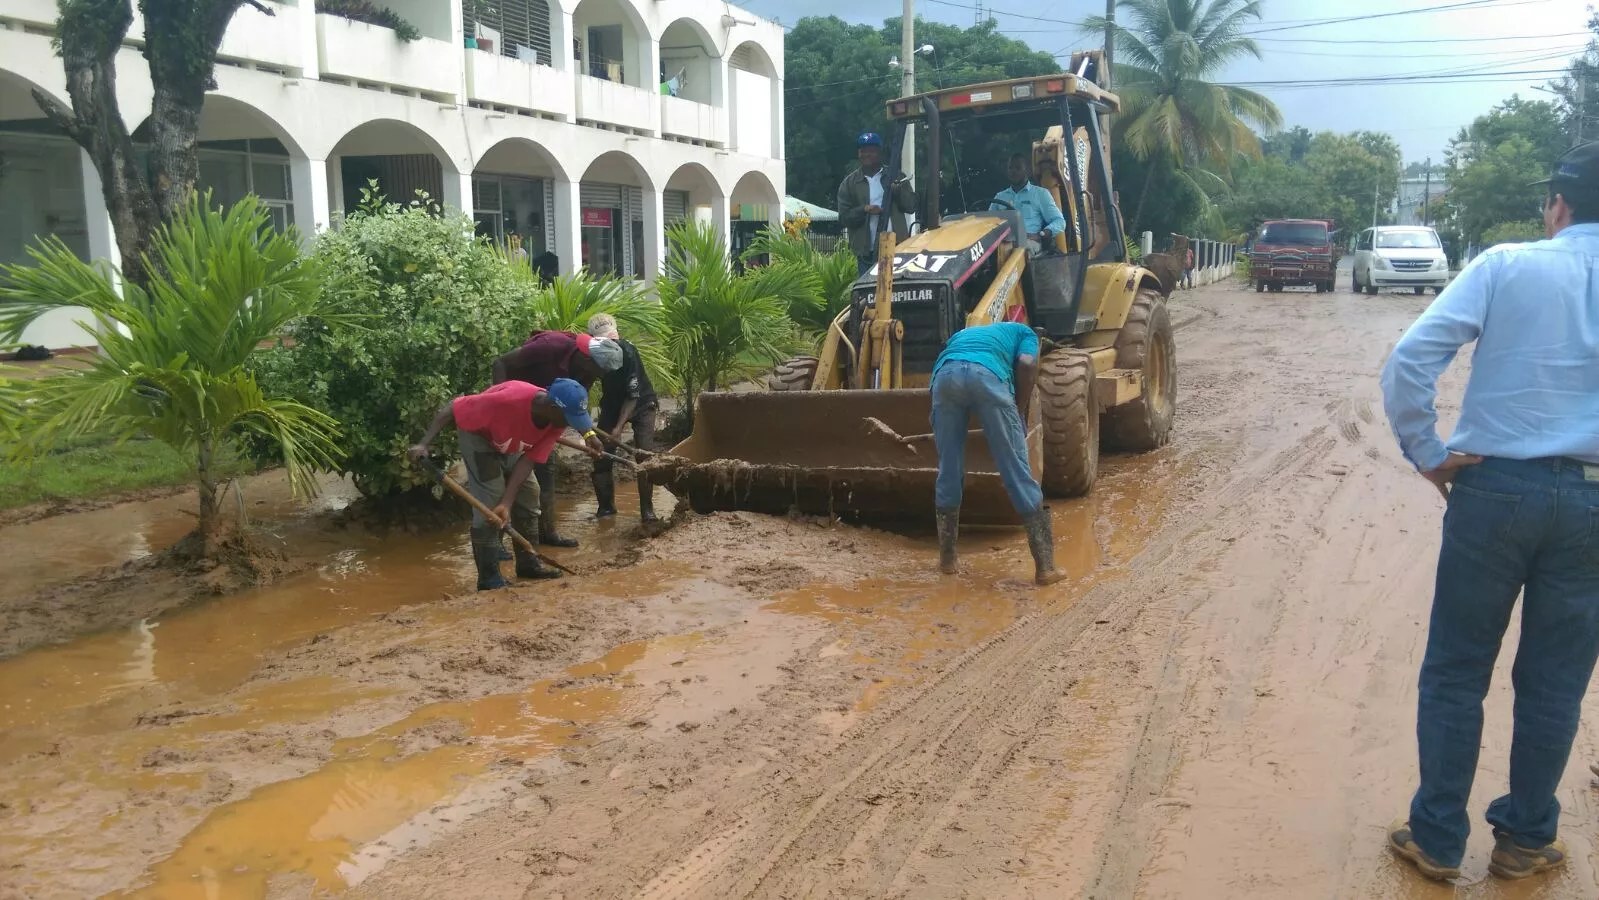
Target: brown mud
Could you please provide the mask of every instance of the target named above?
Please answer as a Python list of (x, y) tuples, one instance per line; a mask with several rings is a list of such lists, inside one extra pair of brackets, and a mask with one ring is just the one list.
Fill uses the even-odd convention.
[[(1058, 561), (1073, 577), (1046, 590), (1031, 587), (1025, 545), (1015, 531), (968, 529), (959, 577), (937, 577), (931, 538), (755, 513), (680, 514), (673, 530), (646, 538), (629, 513), (596, 524), (590, 500), (570, 497), (561, 526), (585, 542), (562, 561), (609, 568), (594, 575), (477, 595), (458, 531), (376, 537), (355, 528), (327, 540), (314, 571), (0, 662), (0, 897), (897, 897), (1292, 898), (1595, 897), (1599, 820), (1583, 763), (1599, 753), (1591, 714), (1560, 795), (1573, 861), (1564, 872), (1511, 885), (1485, 876), (1490, 837), (1479, 823), (1459, 887), (1431, 886), (1384, 852), (1383, 828), (1404, 811), (1414, 779), (1413, 709), (1440, 513), (1436, 494), (1399, 459), (1382, 420), (1374, 378), (1389, 345), (1427, 301), (1400, 295), (1252, 294), (1219, 286), (1182, 295), (1174, 305), (1181, 365), (1177, 443), (1153, 455), (1106, 458), (1094, 496), (1053, 506)], [(1508, 661), (1492, 692), (1474, 812), (1504, 788), (1509, 718)], [(1464, 380), (1453, 373), (1442, 404), (1446, 418)]]

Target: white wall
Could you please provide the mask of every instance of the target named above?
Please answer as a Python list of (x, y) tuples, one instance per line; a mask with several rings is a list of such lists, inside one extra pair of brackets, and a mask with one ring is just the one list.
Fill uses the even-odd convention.
[(729, 106), (733, 113), (733, 148), (744, 154), (763, 157), (774, 157), (774, 125), (770, 100), (772, 80), (765, 76), (739, 69), (729, 69), (731, 85)]

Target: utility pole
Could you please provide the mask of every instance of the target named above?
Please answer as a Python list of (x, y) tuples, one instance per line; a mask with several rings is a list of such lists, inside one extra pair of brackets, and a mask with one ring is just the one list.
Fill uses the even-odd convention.
[(1424, 191), (1422, 210), (1423, 225), (1429, 225), (1430, 201), (1430, 178), (1431, 174), (1430, 155), (1425, 162), (1426, 169), (1425, 173), (1426, 177)]
[[(901, 53), (902, 79), (901, 96), (909, 96), (916, 93), (915, 68), (916, 48), (914, 36), (915, 0), (903, 0), (902, 17), (902, 44)], [(914, 125), (908, 125), (905, 130), (904, 144), (902, 156), (902, 170), (910, 179), (914, 188), (916, 178)]]
[(1372, 221), (1372, 227), (1375, 228), (1378, 224), (1378, 209), (1380, 186), (1380, 176), (1374, 182), (1373, 214)]

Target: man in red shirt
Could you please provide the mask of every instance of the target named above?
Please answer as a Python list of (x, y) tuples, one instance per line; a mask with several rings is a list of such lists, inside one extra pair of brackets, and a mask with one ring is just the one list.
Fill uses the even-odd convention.
[[(524, 535), (537, 534), (540, 516), (540, 491), (536, 480), (528, 481), (535, 464), (546, 461), (560, 436), (568, 426), (582, 433), (592, 455), (603, 449), (588, 412), (588, 393), (580, 384), (565, 378), (554, 380), (547, 390), (521, 381), (506, 381), (479, 394), (457, 397), (443, 407), (419, 443), (410, 448), (410, 456), (419, 460), (428, 457), (431, 443), (445, 427), (453, 424), (459, 431), (458, 443), (468, 476), (467, 490), (485, 505), (491, 505), (498, 522), (492, 522), (480, 512), (474, 511), (470, 542), (478, 574), (477, 590), (491, 590), (509, 585), (500, 572), (500, 531), (507, 521)], [(518, 578), (554, 578), (560, 574), (518, 545), (514, 550)]]
[[(620, 346), (613, 341), (562, 331), (537, 331), (519, 348), (497, 358), (492, 365), (492, 382), (497, 385), (509, 381), (520, 381), (547, 388), (557, 379), (571, 379), (587, 390), (602, 376), (621, 367), (624, 358)], [(541, 544), (558, 547), (577, 547), (578, 541), (559, 535), (555, 529), (557, 488), (554, 467), (548, 462), (542, 461), (534, 469), (542, 506), (538, 539)]]

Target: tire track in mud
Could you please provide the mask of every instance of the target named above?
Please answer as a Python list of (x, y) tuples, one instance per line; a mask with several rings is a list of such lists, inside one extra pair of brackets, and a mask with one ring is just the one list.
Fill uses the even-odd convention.
[[(1166, 564), (1206, 557), (1224, 547), (1230, 533), (1246, 529), (1265, 486), (1297, 475), (1337, 443), (1320, 425), (1287, 448), (1261, 458), (1164, 531), (1128, 565), (1128, 577), (1098, 587), (1077, 602), (1061, 604), (1027, 618), (964, 653), (913, 694), (868, 720), (800, 775), (733, 820), (683, 862), (662, 872), (637, 896), (651, 900), (698, 896), (900, 896), (912, 893), (906, 867), (929, 849), (975, 787), (990, 783), (1014, 761), (1054, 711), (1061, 697), (1091, 663), (1078, 661), (1074, 649), (1127, 623), (1144, 608), (1143, 601), (1171, 593), (1175, 576), (1187, 567)], [(1136, 754), (1141, 763), (1125, 783), (1118, 816), (1103, 846), (1124, 848), (1145, 826), (1142, 808), (1161, 791), (1175, 760), (1170, 726), (1183, 707), (1180, 688), (1150, 697)], [(1124, 896), (1140, 869), (1137, 855), (1107, 853), (1095, 896)], [(1181, 631), (1172, 626), (1164, 637), (1166, 667), (1180, 665), (1171, 651)], [(1183, 683), (1167, 670), (1157, 683), (1170, 687)], [(1174, 626), (1187, 612), (1180, 607), (1170, 619)]]

